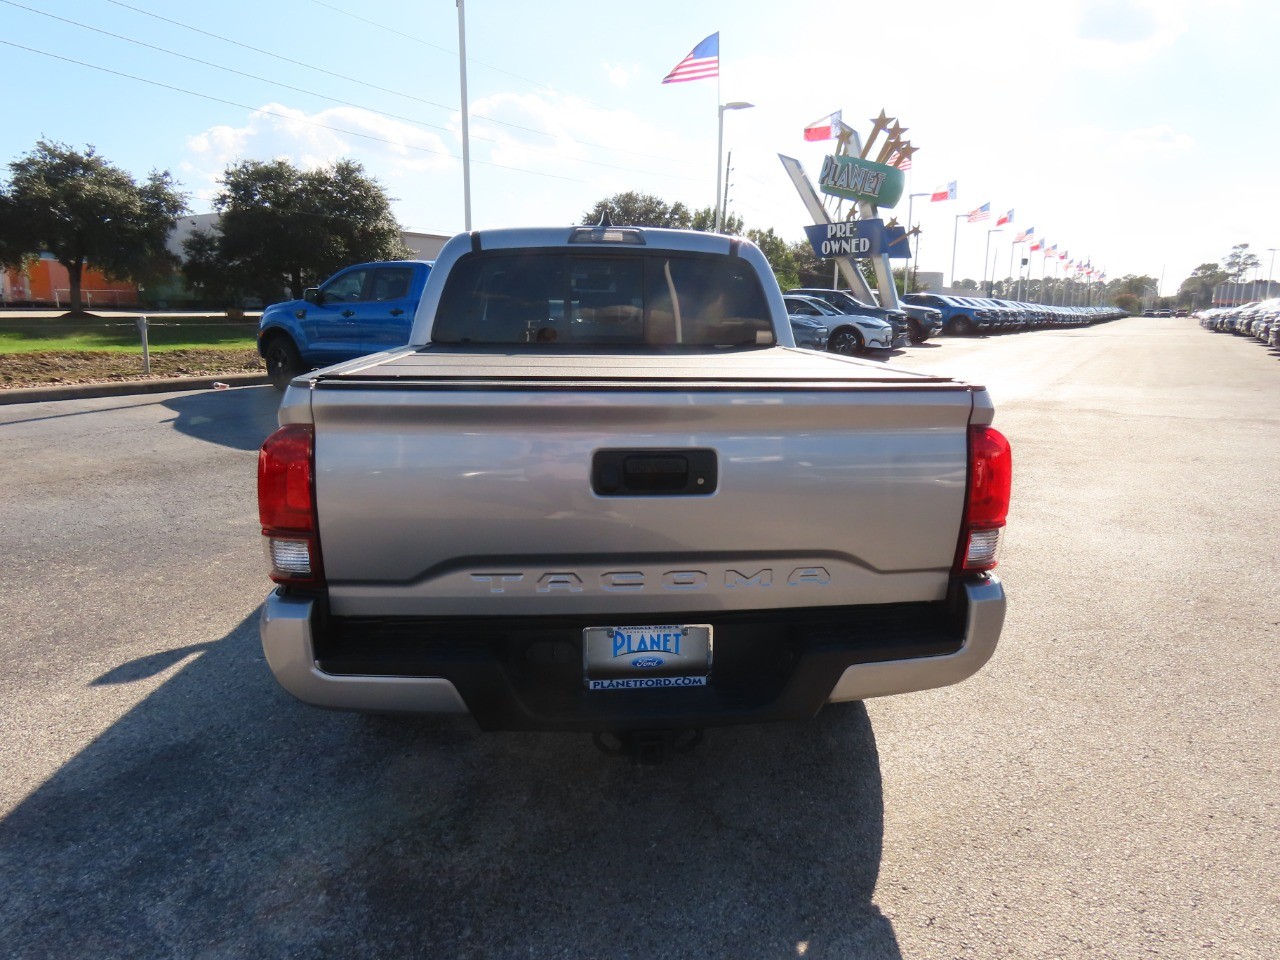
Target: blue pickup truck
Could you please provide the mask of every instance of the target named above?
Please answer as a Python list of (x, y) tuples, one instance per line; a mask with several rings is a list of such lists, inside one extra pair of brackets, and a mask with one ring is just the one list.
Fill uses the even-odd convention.
[(303, 299), (272, 304), (264, 310), (259, 325), (258, 346), (273, 384), (282, 391), (297, 374), (406, 344), (432, 261), (386, 261), (357, 264), (340, 271), (318, 287), (306, 289)]

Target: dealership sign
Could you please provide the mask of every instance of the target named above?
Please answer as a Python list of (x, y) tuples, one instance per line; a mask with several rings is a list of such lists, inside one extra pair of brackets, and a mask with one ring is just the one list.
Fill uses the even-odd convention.
[(845, 199), (869, 203), (881, 207), (893, 207), (900, 199), (904, 190), (905, 176), (898, 168), (851, 156), (835, 155), (824, 158), (819, 178), (819, 188), (823, 193)]
[(834, 222), (809, 226), (804, 229), (817, 256), (824, 259), (845, 256), (856, 258), (867, 258), (885, 255), (892, 259), (910, 259), (910, 251), (905, 230), (902, 226), (886, 226), (883, 220), (877, 219)]

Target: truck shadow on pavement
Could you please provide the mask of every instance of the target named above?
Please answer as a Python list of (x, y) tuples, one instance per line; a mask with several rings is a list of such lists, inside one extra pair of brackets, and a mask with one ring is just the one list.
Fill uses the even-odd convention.
[(163, 406), (175, 412), (176, 418), (170, 422), (174, 429), (193, 438), (238, 450), (256, 451), (268, 435), (275, 430), (282, 394), (271, 386), (259, 386), (178, 395), (163, 401)]
[(811, 722), (709, 731), (704, 745), (661, 766), (640, 768), (599, 754), (585, 735), (481, 733), (468, 718), (374, 718), (320, 711), (298, 704), (277, 687), (262, 659), (254, 612), (225, 638), (111, 667), (83, 695), (144, 681), (193, 657), (0, 820), (0, 874), (7, 878), (0, 914), (8, 955), (28, 957), (797, 957), (901, 957), (893, 928), (872, 901), (882, 855), (883, 799), (874, 734), (862, 704), (830, 706)]

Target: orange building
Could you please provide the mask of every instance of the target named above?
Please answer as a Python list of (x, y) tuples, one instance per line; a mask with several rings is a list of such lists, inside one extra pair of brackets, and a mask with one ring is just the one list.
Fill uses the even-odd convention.
[[(0, 273), (0, 305), (18, 304), (60, 308), (68, 306), (70, 285), (68, 271), (49, 254), (45, 253), (22, 270), (10, 269)], [(136, 306), (139, 302), (139, 291), (136, 283), (129, 281), (109, 281), (89, 264), (82, 271), (81, 292), (82, 304), (85, 309)]]

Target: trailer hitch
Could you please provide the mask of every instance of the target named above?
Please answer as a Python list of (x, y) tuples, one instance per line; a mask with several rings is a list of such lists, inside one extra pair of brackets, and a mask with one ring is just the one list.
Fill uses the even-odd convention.
[(689, 752), (701, 743), (703, 736), (702, 728), (638, 730), (618, 733), (593, 732), (593, 743), (606, 755), (614, 757), (630, 757), (636, 764), (648, 766), (664, 763), (676, 754)]

